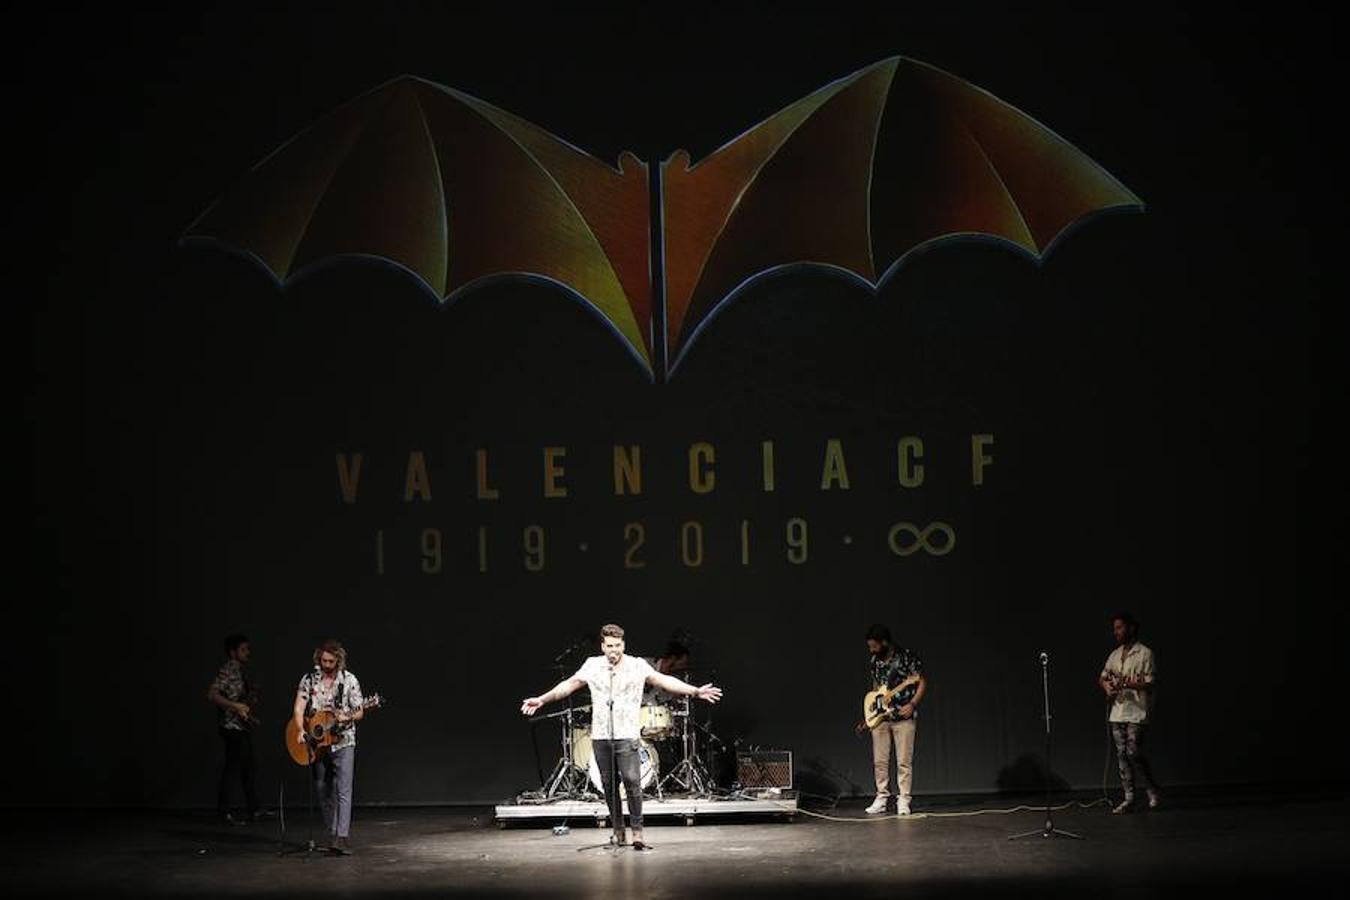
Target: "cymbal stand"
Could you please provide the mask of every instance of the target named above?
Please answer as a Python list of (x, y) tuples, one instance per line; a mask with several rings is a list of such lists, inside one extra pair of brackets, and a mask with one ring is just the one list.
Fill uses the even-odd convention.
[(690, 700), (686, 695), (683, 699), (683, 709), (674, 713), (682, 720), (681, 730), (681, 746), (682, 760), (658, 783), (658, 791), (662, 790), (667, 782), (672, 782), (682, 791), (695, 796), (706, 796), (710, 794), (711, 778), (700, 763), (697, 754), (697, 735), (691, 726), (692, 712)]

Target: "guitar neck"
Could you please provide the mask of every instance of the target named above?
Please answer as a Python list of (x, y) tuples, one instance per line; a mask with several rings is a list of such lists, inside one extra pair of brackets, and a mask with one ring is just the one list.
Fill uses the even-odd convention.
[(911, 688), (916, 688), (920, 678), (917, 674), (908, 677), (892, 688), (884, 689), (887, 701), (899, 694)]

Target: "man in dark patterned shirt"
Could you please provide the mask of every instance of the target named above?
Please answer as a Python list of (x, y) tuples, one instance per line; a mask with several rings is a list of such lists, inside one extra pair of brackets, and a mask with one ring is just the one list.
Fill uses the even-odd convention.
[[(224, 744), (225, 758), (218, 785), (217, 810), (222, 821), (232, 824), (240, 824), (269, 816), (261, 808), (257, 798), (255, 767), (251, 736), (253, 710), (249, 704), (251, 692), (245, 669), (252, 650), (247, 637), (241, 634), (233, 634), (224, 639), (225, 660), (207, 690), (207, 700), (217, 707), (219, 733)], [(235, 780), (241, 781), (247, 808), (247, 819), (238, 819), (230, 810), (230, 797)]]
[[(912, 764), (916, 727), (917, 708), (926, 692), (927, 684), (919, 657), (911, 649), (893, 646), (890, 630), (885, 625), (875, 624), (867, 629), (866, 644), (869, 652), (873, 689), (892, 689), (912, 676), (919, 676), (911, 694), (908, 689), (893, 698), (891, 707), (885, 718), (872, 729), (872, 740), (876, 796), (865, 812), (872, 815), (885, 813), (890, 795), (890, 760), (892, 744), (895, 749), (898, 787), (897, 815), (909, 815), (911, 811)], [(865, 723), (859, 722), (859, 732), (865, 729)]]

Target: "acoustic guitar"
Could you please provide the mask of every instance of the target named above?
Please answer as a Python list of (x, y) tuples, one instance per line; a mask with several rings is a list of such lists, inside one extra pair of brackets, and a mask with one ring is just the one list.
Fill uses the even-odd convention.
[[(305, 741), (299, 741), (300, 732), (293, 718), (288, 722), (285, 735), (286, 747), (292, 759), (299, 765), (309, 766), (324, 752), (339, 741), (349, 723), (338, 723), (336, 711), (322, 710), (303, 718)], [(368, 712), (380, 708), (387, 701), (377, 692), (365, 699), (361, 706), (362, 710)]]
[(1103, 679), (1111, 690), (1113, 699), (1115, 694), (1125, 690), (1144, 691), (1151, 686), (1141, 680), (1137, 683), (1129, 683), (1137, 679), (1142, 679), (1143, 676), (1134, 675), (1130, 676), (1119, 673), (1107, 672)]
[(894, 708), (908, 704), (917, 692), (921, 676), (917, 673), (903, 680), (891, 689), (879, 688), (866, 694), (863, 703), (863, 719), (868, 729), (873, 729), (882, 722), (890, 718)]

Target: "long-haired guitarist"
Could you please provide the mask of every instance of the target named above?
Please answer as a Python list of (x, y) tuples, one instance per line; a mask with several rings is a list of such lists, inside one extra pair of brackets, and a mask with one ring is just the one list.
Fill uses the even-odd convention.
[(339, 641), (330, 638), (316, 648), (313, 655), (314, 669), (301, 678), (293, 707), (294, 722), (299, 741), (306, 741), (304, 719), (320, 711), (333, 711), (343, 732), (326, 752), (318, 754), (310, 767), (325, 826), (330, 837), (329, 850), (342, 855), (350, 852), (349, 840), (356, 745), (356, 724), (364, 717), (363, 700), (360, 684), (355, 674), (346, 668), (347, 652)]
[[(244, 635), (236, 633), (224, 638), (225, 660), (207, 690), (207, 700), (217, 707), (218, 731), (223, 743), (225, 755), (217, 792), (217, 811), (221, 820), (232, 825), (254, 821), (272, 815), (261, 808), (256, 789), (256, 775), (251, 728), (256, 719), (254, 686), (250, 682), (246, 668), (251, 652), (250, 640)], [(237, 818), (231, 810), (230, 798), (235, 781), (241, 782), (247, 809), (247, 818)]]
[(874, 771), (877, 795), (865, 811), (871, 815), (885, 813), (890, 795), (890, 761), (892, 745), (895, 751), (898, 787), (897, 815), (909, 815), (911, 811), (912, 765), (915, 740), (917, 710), (928, 687), (920, 659), (914, 651), (894, 644), (889, 627), (874, 623), (867, 630), (865, 637), (874, 689), (867, 699), (878, 709), (865, 709), (865, 718), (858, 723), (858, 732), (871, 729)]

